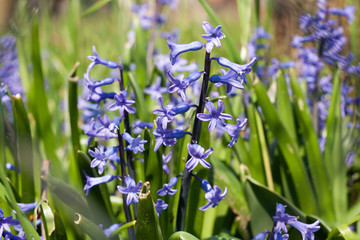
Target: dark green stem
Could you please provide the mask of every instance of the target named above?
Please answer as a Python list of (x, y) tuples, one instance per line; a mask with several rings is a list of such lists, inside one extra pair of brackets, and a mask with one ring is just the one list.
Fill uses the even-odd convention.
[[(119, 128), (117, 131), (119, 146), (118, 148), (119, 152), (120, 162), (121, 172), (121, 176), (122, 186), (126, 187), (125, 179), (126, 175), (126, 166), (124, 152), (124, 147), (123, 140), (122, 136), (120, 132), (120, 125)], [(132, 221), (132, 217), (130, 209), (130, 205), (129, 207), (126, 203), (126, 200), (127, 194), (122, 194), (123, 199), (123, 203), (124, 211), (127, 223)], [(133, 227), (129, 227), (128, 229), (129, 239), (135, 239), (135, 232)]]
[[(193, 130), (192, 135), (191, 143), (194, 144), (199, 142), (201, 130), (201, 125), (202, 123), (196, 116), (199, 113), (203, 113), (206, 101), (206, 97), (208, 86), (210, 74), (210, 65), (211, 67), (210, 53), (206, 53), (205, 58), (203, 79), (199, 102), (196, 113), (194, 120)], [(176, 231), (183, 231), (185, 227), (185, 223), (187, 207), (188, 197), (190, 188), (191, 180), (191, 173), (184, 169), (184, 174), (182, 180), (180, 195), (176, 225)], [(188, 160), (190, 159), (190, 155), (188, 155)]]

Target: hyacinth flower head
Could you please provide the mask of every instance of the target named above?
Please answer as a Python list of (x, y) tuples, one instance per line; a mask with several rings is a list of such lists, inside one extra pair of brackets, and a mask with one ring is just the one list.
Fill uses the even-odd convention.
[(212, 207), (218, 206), (219, 202), (224, 199), (227, 193), (227, 187), (225, 187), (225, 189), (223, 193), (221, 193), (221, 188), (215, 185), (214, 185), (213, 189), (205, 193), (205, 197), (209, 202), (205, 205), (199, 208), (199, 210), (204, 211)]
[(221, 45), (220, 39), (224, 38), (225, 36), (221, 31), (222, 26), (220, 25), (214, 28), (208, 22), (204, 21), (202, 24), (202, 26), (206, 34), (202, 35), (203, 38), (207, 41), (206, 46), (206, 50), (209, 54), (210, 53), (214, 45), (217, 47), (220, 47)]
[(203, 48), (204, 44), (199, 41), (195, 41), (187, 44), (177, 44), (175, 43), (169, 38), (167, 41), (169, 47), (171, 51), (170, 54), (170, 60), (172, 65), (174, 65), (176, 61), (178, 56), (182, 53), (190, 51), (195, 51), (199, 50)]
[(124, 90), (119, 93), (119, 94), (114, 96), (115, 103), (112, 104), (108, 106), (108, 110), (113, 111), (119, 109), (119, 112), (121, 116), (124, 116), (124, 111), (126, 111), (129, 113), (133, 114), (135, 113), (135, 109), (130, 106), (136, 102), (133, 100), (127, 100), (127, 92), (128, 91)]
[(218, 57), (220, 58), (213, 58), (222, 66), (227, 67), (229, 68), (238, 74), (241, 80), (246, 84), (247, 82), (246, 74), (250, 73), (251, 71), (251, 67), (256, 61), (257, 60), (256, 57), (252, 58), (249, 63), (243, 65), (237, 64), (232, 62), (226, 58), (222, 57)]
[(94, 56), (88, 56), (88, 60), (89, 59), (93, 62), (88, 66), (87, 71), (84, 76), (86, 78), (84, 79), (89, 79), (89, 74), (91, 70), (92, 70), (95, 65), (100, 64), (112, 69), (114, 69), (119, 68), (119, 64), (113, 61), (109, 61), (101, 58), (98, 54), (94, 45), (93, 48), (93, 52)]
[(237, 122), (235, 125), (227, 124), (226, 123), (225, 130), (228, 134), (229, 134), (231, 138), (230, 143), (226, 146), (231, 147), (237, 142), (240, 135), (239, 134), (240, 131), (243, 130), (244, 127), (247, 122), (247, 121), (246, 117), (244, 120), (238, 119), (237, 118)]
[(168, 206), (168, 204), (166, 204), (164, 200), (160, 199), (157, 199), (157, 201), (155, 205), (155, 208), (158, 216), (160, 216), (163, 210), (166, 210)]
[(144, 89), (144, 93), (150, 95), (151, 99), (157, 99), (162, 96), (162, 94), (166, 93), (168, 90), (167, 88), (163, 87), (161, 87), (161, 77), (157, 77), (155, 83), (154, 83), (149, 87)]
[(232, 116), (231, 115), (222, 113), (225, 109), (225, 105), (222, 100), (218, 99), (218, 108), (215, 108), (214, 103), (210, 101), (208, 101), (205, 105), (206, 109), (210, 112), (208, 114), (200, 113), (199, 113), (195, 116), (202, 121), (210, 121), (208, 128), (209, 132), (213, 130), (216, 126), (217, 122), (218, 123), (222, 126), (226, 125), (224, 121), (225, 120), (231, 120)]
[(139, 181), (137, 185), (135, 182), (135, 180), (133, 180), (130, 176), (126, 176), (125, 179), (125, 181), (126, 187), (122, 186), (118, 186), (118, 190), (123, 194), (127, 194), (126, 203), (128, 206), (132, 204), (133, 203), (139, 203), (138, 196), (140, 193), (142, 185), (142, 181)]
[(207, 168), (211, 168), (211, 166), (205, 159), (209, 157), (209, 155), (213, 152), (213, 148), (211, 148), (205, 151), (205, 150), (201, 145), (197, 144), (191, 144), (189, 142), (187, 146), (189, 154), (191, 157), (186, 163), (185, 167), (189, 172), (193, 170), (199, 163), (204, 167)]
[(180, 74), (175, 77), (173, 76), (172, 75), (170, 71), (168, 71), (167, 74), (168, 79), (170, 80), (172, 84), (169, 88), (169, 93), (177, 92), (180, 97), (181, 97), (183, 101), (186, 101), (186, 95), (185, 91), (190, 84), (200, 78), (203, 72), (198, 72), (192, 73), (186, 78), (184, 78), (184, 74)]
[(177, 191), (177, 189), (170, 189), (175, 186), (177, 182), (177, 176), (175, 176), (170, 179), (169, 183), (163, 185), (163, 188), (159, 189), (157, 192), (157, 193), (159, 196), (163, 196), (167, 195), (167, 194), (171, 196), (175, 194)]
[(115, 179), (116, 177), (110, 174), (105, 175), (100, 177), (90, 177), (83, 169), (83, 172), (85, 176), (86, 185), (84, 186), (84, 190), (87, 196), (91, 188), (102, 183), (106, 183), (111, 181)]
[(234, 71), (230, 69), (227, 73), (224, 69), (221, 69), (222, 76), (218, 75), (213, 75), (209, 78), (210, 82), (215, 83), (215, 86), (218, 87), (222, 86), (222, 85), (226, 84), (226, 92), (229, 93), (231, 92), (232, 88), (233, 87), (239, 89), (244, 89), (244, 86), (241, 84), (244, 82), (237, 80), (239, 79), (239, 75)]
[(141, 140), (141, 136), (139, 135), (138, 137), (134, 138), (132, 138), (130, 134), (126, 132), (125, 131), (122, 135), (124, 139), (128, 142), (128, 145), (125, 150), (127, 150), (131, 151), (135, 154), (139, 152), (141, 153), (145, 150), (144, 148), (144, 144), (148, 141), (146, 140)]

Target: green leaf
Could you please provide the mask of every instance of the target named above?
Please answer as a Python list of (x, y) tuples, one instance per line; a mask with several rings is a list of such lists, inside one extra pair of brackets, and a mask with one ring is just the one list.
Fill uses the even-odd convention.
[(148, 110), (146, 107), (147, 106), (145, 100), (142, 88), (140, 86), (136, 80), (135, 80), (133, 75), (130, 73), (125, 73), (124, 71), (124, 76), (128, 76), (129, 80), (129, 82), (135, 93), (135, 101), (137, 112), (137, 113), (142, 121), (149, 121), (149, 117)]
[(339, 73), (339, 69), (335, 75), (333, 81), (333, 92), (331, 98), (331, 103), (329, 109), (329, 113), (326, 125), (327, 134), (324, 152), (324, 163), (327, 168), (328, 176), (330, 180), (329, 187), (332, 191), (332, 196), (334, 204), (335, 218), (338, 223), (341, 223), (345, 221), (345, 213), (347, 209), (347, 187), (346, 166), (344, 162), (345, 157), (342, 151), (342, 145), (341, 130), (342, 126), (341, 109), (341, 90)]
[(301, 135), (304, 137), (304, 142), (306, 151), (312, 180), (315, 184), (314, 185), (317, 199), (317, 203), (319, 210), (319, 216), (326, 220), (334, 221), (333, 200), (330, 190), (329, 186), (328, 175), (324, 166), (318, 141), (317, 135), (314, 128), (312, 123), (311, 114), (304, 95), (301, 89), (295, 74), (291, 70), (290, 75), (290, 79), (291, 87), (293, 92), (294, 100), (294, 104), (296, 112), (296, 117), (299, 122), (300, 130)]
[(54, 231), (55, 229), (55, 225), (54, 214), (53, 214), (51, 209), (47, 202), (42, 202), (40, 205), (41, 219), (44, 226), (46, 237), (47, 240)]
[(101, 8), (108, 3), (112, 1), (113, 0), (99, 0), (101, 1), (97, 1), (93, 4), (87, 9), (82, 13), (81, 17), (84, 18), (99, 10)]
[(33, 69), (33, 80), (31, 86), (31, 90), (29, 96), (29, 103), (32, 114), (33, 113), (36, 123), (37, 131), (44, 145), (47, 157), (52, 163), (52, 169), (51, 173), (55, 176), (61, 176), (61, 169), (59, 161), (56, 154), (56, 150), (57, 148), (55, 139), (55, 135), (52, 128), (52, 121), (51, 116), (49, 111), (47, 98), (45, 90), (44, 79), (42, 68), (40, 52), (40, 43), (39, 36), (38, 19), (38, 15), (39, 14), (35, 13), (33, 18), (32, 37), (32, 48), (31, 57)]
[(136, 226), (136, 235), (135, 240), (149, 239), (157, 240), (159, 239), (163, 239), (161, 232), (159, 221), (155, 208), (151, 195), (150, 184), (149, 182), (145, 182), (142, 187), (141, 192), (139, 196), (138, 215)]
[(69, 185), (65, 182), (63, 180), (52, 177), (48, 177), (44, 179), (49, 185), (49, 188), (51, 191), (53, 193), (66, 205), (70, 207), (76, 212), (80, 214), (85, 217), (89, 218), (90, 214), (90, 210), (89, 209), (86, 201), (82, 195), (76, 191), (73, 187)]
[(78, 122), (78, 98), (77, 89), (79, 77), (77, 77), (76, 73), (77, 69), (80, 64), (78, 61), (74, 66), (68, 77), (68, 104), (70, 121), (71, 135), (72, 140), (73, 152), (76, 158), (77, 151), (81, 149), (80, 144), (80, 140)]
[(106, 235), (104, 233), (97, 224), (93, 222), (84, 216), (80, 214), (76, 213), (77, 217), (78, 215), (78, 220), (74, 221), (76, 225), (80, 225), (79, 226), (88, 236), (94, 240), (102, 240), (107, 239)]
[(144, 132), (144, 139), (148, 142), (144, 145), (145, 149), (144, 155), (145, 175), (145, 179), (151, 183), (150, 188), (151, 186), (151, 194), (153, 199), (157, 199), (157, 190), (161, 189), (163, 185), (163, 175), (162, 162), (162, 158), (160, 154), (160, 151), (154, 152), (154, 148), (153, 147), (155, 142), (154, 137), (147, 129)]
[(238, 27), (240, 28), (241, 36), (241, 41), (240, 41), (242, 45), (245, 45), (250, 38), (251, 20), (251, 15), (254, 11), (253, 12), (252, 5), (253, 1), (251, 0), (237, 0), (238, 13), (239, 17), (239, 21), (240, 23)]
[(178, 231), (180, 232), (176, 232), (170, 236), (169, 240), (200, 240), (191, 234), (184, 231)]
[[(223, 191), (228, 186), (227, 196), (224, 200), (232, 209), (236, 209), (237, 213), (242, 216), (249, 216), (249, 211), (248, 204), (246, 198), (242, 185), (238, 178), (230, 167), (220, 160), (210, 156), (212, 166), (214, 170), (214, 181), (215, 185), (218, 185)], [(224, 204), (221, 201), (220, 204)]]
[(12, 101), (13, 112), (15, 133), (16, 133), (16, 157), (19, 161), (19, 165), (21, 173), (21, 187), (22, 191), (21, 196), (22, 197), (21, 202), (34, 202), (35, 200), (34, 178), (34, 174), (33, 170), (34, 166), (33, 153), (33, 146), (32, 142), (31, 131), (29, 121), (26, 110), (21, 97), (19, 93), (15, 96), (13, 96)]
[(271, 191), (264, 186), (258, 183), (252, 178), (248, 177), (245, 182), (244, 187), (247, 198), (247, 201), (249, 205), (251, 218), (251, 228), (253, 235), (263, 231), (265, 229), (271, 229), (273, 225), (273, 221), (272, 216), (274, 216), (276, 208), (276, 204), (280, 203), (287, 206), (286, 211), (289, 215), (299, 216), (299, 220), (303, 222), (306, 218), (306, 215), (302, 212), (290, 202), (289, 202), (284, 198), (276, 193)]
[(52, 240), (67, 240), (66, 230), (64, 225), (61, 219), (55, 210), (53, 213), (54, 217), (55, 229), (51, 234), (49, 239)]
[(287, 132), (280, 119), (274, 107), (266, 93), (263, 86), (257, 78), (253, 84), (255, 92), (257, 97), (257, 101), (263, 112), (264, 118), (270, 129), (273, 134), (278, 141), (279, 146), (282, 153), (284, 157), (291, 176), (295, 184), (295, 189), (297, 196), (297, 201), (299, 202), (299, 206), (303, 209), (306, 209), (307, 212), (311, 214), (317, 213), (317, 209), (314, 195), (311, 183), (303, 162), (299, 155), (298, 148), (290, 136)]
[(330, 233), (327, 239), (328, 240), (357, 240), (359, 239), (357, 235), (353, 232), (347, 224), (343, 224), (333, 229)]

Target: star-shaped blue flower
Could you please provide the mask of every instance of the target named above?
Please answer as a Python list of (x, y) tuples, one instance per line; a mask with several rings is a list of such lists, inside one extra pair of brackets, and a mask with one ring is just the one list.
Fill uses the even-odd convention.
[(226, 195), (227, 191), (227, 187), (225, 187), (225, 189), (223, 193), (221, 193), (221, 188), (215, 185), (214, 184), (214, 188), (211, 190), (205, 193), (205, 197), (209, 202), (205, 205), (199, 208), (199, 210), (204, 211), (211, 207), (211, 206), (214, 207), (218, 205), (220, 201), (224, 199)]
[(207, 168), (211, 168), (211, 165), (206, 161), (204, 160), (213, 152), (213, 148), (211, 148), (205, 151), (205, 149), (200, 145), (196, 144), (192, 144), (188, 143), (187, 146), (189, 154), (191, 157), (186, 163), (185, 167), (189, 172), (193, 170), (199, 163), (204, 167)]
[(124, 90), (119, 93), (119, 95), (114, 95), (114, 100), (117, 101), (109, 106), (108, 105), (108, 110), (113, 111), (119, 109), (120, 115), (123, 116), (124, 116), (124, 111), (126, 111), (131, 114), (133, 114), (135, 113), (135, 109), (130, 106), (136, 102), (132, 100), (127, 100), (127, 92), (128, 91)]
[(162, 188), (157, 191), (157, 194), (160, 196), (165, 196), (167, 194), (171, 196), (175, 194), (177, 191), (177, 189), (170, 189), (175, 186), (177, 182), (177, 176), (171, 178), (168, 184), (164, 184)]
[(148, 141), (146, 140), (141, 140), (141, 136), (140, 135), (136, 138), (132, 138), (130, 134), (126, 132), (125, 131), (122, 135), (124, 139), (128, 142), (129, 145), (126, 148), (126, 150), (130, 150), (131, 151), (135, 154), (139, 152), (143, 153), (142, 152), (146, 149), (144, 149), (144, 144)]
[(231, 120), (232, 116), (231, 115), (222, 113), (224, 111), (225, 107), (223, 101), (219, 99), (218, 102), (218, 108), (216, 109), (214, 105), (211, 101), (208, 101), (205, 105), (206, 108), (209, 112), (209, 114), (199, 113), (195, 116), (202, 121), (210, 121), (208, 128), (209, 132), (213, 130), (216, 126), (216, 123), (218, 123), (222, 126), (226, 125), (224, 121), (225, 120)]
[(201, 36), (206, 40), (207, 40), (206, 46), (206, 50), (209, 54), (210, 53), (214, 45), (217, 47), (220, 47), (221, 45), (220, 39), (224, 38), (225, 36), (221, 31), (222, 26), (220, 25), (215, 28), (214, 28), (207, 22), (205, 21), (202, 23), (203, 29), (207, 33)]
[(139, 181), (138, 184), (135, 184), (135, 182), (130, 176), (126, 176), (125, 181), (126, 187), (122, 186), (118, 186), (118, 190), (123, 194), (127, 194), (126, 203), (128, 206), (133, 203), (139, 203), (138, 196), (140, 193), (142, 185), (142, 181)]

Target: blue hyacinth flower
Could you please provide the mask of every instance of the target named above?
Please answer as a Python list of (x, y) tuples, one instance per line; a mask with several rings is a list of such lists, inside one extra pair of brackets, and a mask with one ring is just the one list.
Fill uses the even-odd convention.
[(122, 135), (125, 140), (127, 141), (128, 145), (125, 150), (127, 150), (131, 151), (135, 154), (139, 153), (138, 152), (142, 153), (145, 149), (144, 148), (144, 144), (148, 141), (146, 140), (141, 140), (141, 136), (139, 135), (138, 137), (134, 138), (132, 138), (130, 134), (126, 132), (125, 131)]
[(175, 194), (177, 191), (177, 189), (170, 189), (175, 186), (177, 182), (177, 176), (171, 178), (168, 184), (164, 184), (162, 188), (157, 191), (157, 193), (159, 196), (163, 196), (167, 195), (167, 194), (171, 196)]
[(138, 196), (140, 193), (142, 185), (142, 181), (139, 181), (137, 185), (134, 180), (129, 176), (127, 176), (126, 175), (125, 180), (126, 187), (122, 186), (118, 186), (118, 190), (123, 194), (127, 194), (126, 203), (128, 206), (132, 204), (133, 203), (139, 203)]
[(218, 206), (219, 202), (225, 198), (227, 191), (227, 187), (225, 187), (225, 189), (223, 193), (221, 193), (221, 188), (215, 185), (214, 184), (214, 188), (211, 190), (205, 193), (205, 197), (209, 202), (205, 205), (199, 208), (199, 210), (204, 211), (212, 207)]
[(202, 121), (210, 121), (208, 128), (209, 132), (213, 130), (216, 126), (217, 123), (224, 127), (226, 125), (224, 121), (225, 120), (231, 120), (232, 116), (231, 115), (222, 113), (224, 111), (225, 107), (223, 101), (219, 99), (218, 102), (218, 108), (216, 109), (214, 105), (211, 101), (206, 102), (205, 106), (206, 108), (209, 112), (208, 114), (200, 113), (199, 113), (195, 116)]
[(206, 50), (209, 54), (210, 53), (214, 45), (217, 47), (220, 47), (221, 45), (220, 39), (224, 38), (225, 36), (221, 31), (222, 26), (220, 25), (215, 28), (212, 27), (208, 22), (204, 21), (202, 24), (202, 26), (206, 34), (202, 35), (203, 38), (207, 41), (206, 46)]
[(158, 216), (160, 216), (163, 210), (166, 210), (168, 206), (168, 204), (166, 204), (164, 200), (160, 199), (157, 199), (157, 201), (155, 205), (155, 208), (157, 212)]
[(195, 41), (188, 44), (177, 44), (175, 43), (169, 38), (167, 41), (169, 47), (171, 51), (170, 54), (170, 60), (172, 65), (174, 65), (178, 56), (182, 53), (189, 51), (196, 51), (202, 49), (202, 48), (204, 45), (204, 44), (198, 41)]
[(112, 69), (114, 69), (120, 67), (119, 64), (113, 61), (108, 61), (98, 56), (100, 55), (97, 54), (96, 47), (94, 46), (92, 47), (94, 56), (88, 56), (88, 60), (89, 59), (93, 62), (91, 63), (90, 63), (84, 76), (86, 80), (87, 79), (91, 79), (89, 78), (89, 74), (92, 69), (95, 65), (100, 64)]
[(114, 96), (115, 103), (112, 104), (108, 106), (108, 110), (113, 111), (119, 109), (119, 112), (121, 116), (124, 116), (124, 111), (126, 111), (131, 114), (133, 114), (135, 113), (135, 109), (130, 106), (136, 102), (133, 100), (127, 100), (127, 92), (128, 91), (124, 90), (119, 93), (119, 94)]
[(207, 168), (211, 168), (211, 166), (205, 159), (209, 157), (209, 155), (213, 152), (213, 148), (211, 148), (205, 151), (205, 150), (201, 145), (197, 144), (192, 144), (188, 143), (187, 146), (189, 154), (191, 157), (186, 163), (185, 167), (189, 172), (193, 170), (199, 163), (204, 167)]
[(246, 74), (250, 73), (251, 71), (251, 67), (256, 61), (257, 60), (256, 57), (252, 58), (249, 63), (242, 65), (234, 63), (227, 59), (223, 57), (218, 57), (220, 58), (213, 58), (222, 66), (227, 67), (236, 72), (239, 76), (242, 81), (246, 84), (247, 82)]
[(84, 186), (84, 190), (87, 196), (92, 187), (98, 185), (102, 183), (106, 183), (111, 181), (115, 179), (117, 177), (110, 174), (99, 177), (90, 177), (89, 174), (88, 176), (84, 170), (83, 172), (86, 178), (85, 183), (86, 181), (86, 185)]

